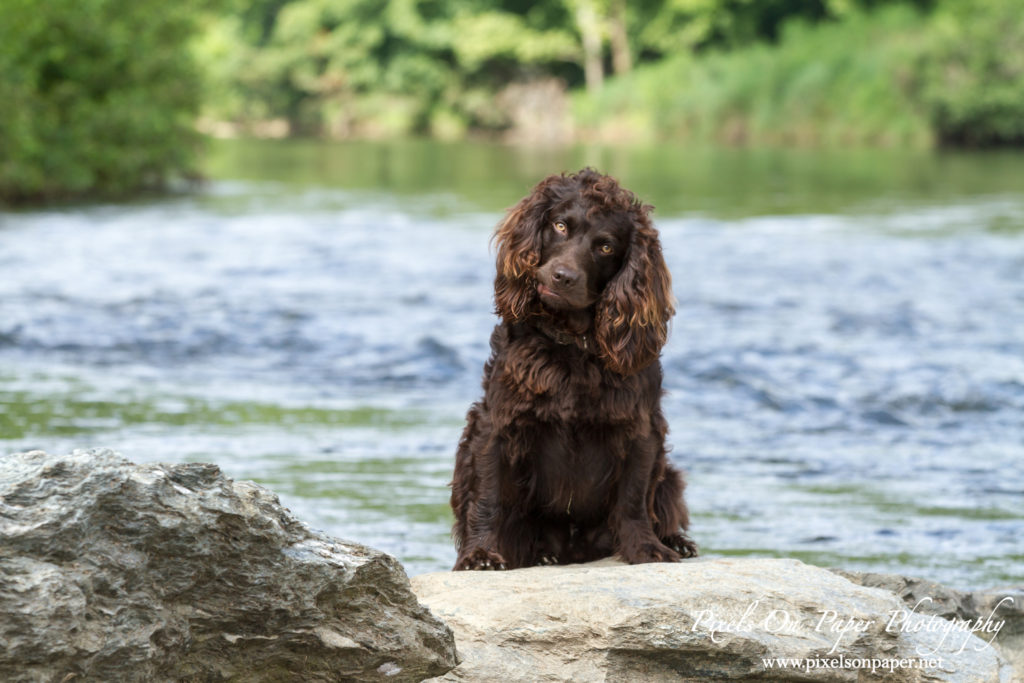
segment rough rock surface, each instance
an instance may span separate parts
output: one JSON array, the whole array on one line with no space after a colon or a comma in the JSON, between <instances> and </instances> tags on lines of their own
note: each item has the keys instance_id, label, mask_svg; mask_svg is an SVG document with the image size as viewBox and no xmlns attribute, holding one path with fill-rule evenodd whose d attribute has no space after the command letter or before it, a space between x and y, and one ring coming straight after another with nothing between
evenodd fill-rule
<instances>
[{"instance_id":1,"label":"rough rock surface","mask_svg":"<svg viewBox=\"0 0 1024 683\"><path fill-rule=\"evenodd\" d=\"M99 450L56 456L37 451L0 457L0 681L213 681L227 679L246 681L418 680L445 673L456 664L451 631L418 603L398 562L381 552L314 533L281 507L275 495L251 482L232 482L210 464L135 465L111 451Z\"/></svg>"},{"instance_id":2,"label":"rough rock surface","mask_svg":"<svg viewBox=\"0 0 1024 683\"><path fill-rule=\"evenodd\" d=\"M542 567L503 572L434 573L412 578L417 597L454 629L462 663L438 681L701 681L722 680L893 681L1012 681L1013 670L992 647L971 633L945 631L946 620L911 613L894 593L860 586L831 572L790 559L744 559L690 560L679 564L622 565L606 561L571 567ZM781 658L802 660L796 663L769 665L765 660Z\"/></svg>"},{"instance_id":3,"label":"rough rock surface","mask_svg":"<svg viewBox=\"0 0 1024 683\"><path fill-rule=\"evenodd\" d=\"M831 569L836 573L859 585L883 589L895 594L903 600L907 607L921 614L934 615L949 620L957 619L971 621L975 623L989 619L997 623L1004 622L994 636L990 633L980 636L992 644L1014 668L1017 680L1024 682L1024 587L967 591L960 591L928 580L898 575Z\"/></svg>"}]
</instances>

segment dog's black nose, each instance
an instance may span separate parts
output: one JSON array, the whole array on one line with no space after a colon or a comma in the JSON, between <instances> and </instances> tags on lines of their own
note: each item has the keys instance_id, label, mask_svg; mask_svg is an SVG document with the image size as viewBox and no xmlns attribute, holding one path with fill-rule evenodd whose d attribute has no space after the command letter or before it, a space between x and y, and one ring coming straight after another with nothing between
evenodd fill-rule
<instances>
[{"instance_id":1,"label":"dog's black nose","mask_svg":"<svg viewBox=\"0 0 1024 683\"><path fill-rule=\"evenodd\" d=\"M572 287L579 281L580 275L577 271L571 269L565 266L558 266L553 271L552 276L555 283L567 287Z\"/></svg>"}]
</instances>

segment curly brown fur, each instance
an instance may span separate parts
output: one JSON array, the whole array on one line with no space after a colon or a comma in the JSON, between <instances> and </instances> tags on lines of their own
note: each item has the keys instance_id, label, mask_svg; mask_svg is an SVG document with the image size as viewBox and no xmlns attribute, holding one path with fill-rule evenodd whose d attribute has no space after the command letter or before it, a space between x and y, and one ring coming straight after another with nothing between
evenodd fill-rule
<instances>
[{"instance_id":1,"label":"curly brown fur","mask_svg":"<svg viewBox=\"0 0 1024 683\"><path fill-rule=\"evenodd\" d=\"M660 408L662 373L659 356L673 311L670 277L649 214L651 209L609 177L587 168L573 175L549 176L509 212L494 234L498 250L494 300L501 320L491 335L491 356L483 371L484 397L470 408L456 455L451 501L456 520L452 533L459 553L454 569L514 568L542 564L584 562L616 554L629 563L675 560L696 555L696 546L684 533L689 524L681 474L668 463L665 439L668 427Z\"/></svg>"}]
</instances>

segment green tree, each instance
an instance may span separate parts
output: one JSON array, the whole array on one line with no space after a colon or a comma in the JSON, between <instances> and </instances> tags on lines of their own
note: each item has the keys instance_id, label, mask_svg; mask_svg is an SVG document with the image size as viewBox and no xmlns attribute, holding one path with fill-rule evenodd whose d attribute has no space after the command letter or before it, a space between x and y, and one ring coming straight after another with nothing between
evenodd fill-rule
<instances>
[{"instance_id":1,"label":"green tree","mask_svg":"<svg viewBox=\"0 0 1024 683\"><path fill-rule=\"evenodd\" d=\"M0 199L11 202L92 195L118 195L163 185L171 176L190 172L199 139L193 128L199 104L199 74L185 47L193 31L194 2L150 3L121 0L3 0L0 8Z\"/></svg>"},{"instance_id":2,"label":"green tree","mask_svg":"<svg viewBox=\"0 0 1024 683\"><path fill-rule=\"evenodd\" d=\"M447 3L424 0L297 0L281 4L263 3L261 12L224 16L210 23L197 49L201 59L211 65L210 114L231 119L287 118L294 132L355 136L442 132L446 128L502 126L492 98L499 85L526 75L555 72L564 64L579 63L579 48L559 1L518 12L514 4L492 0L453 0Z\"/></svg>"}]
</instances>

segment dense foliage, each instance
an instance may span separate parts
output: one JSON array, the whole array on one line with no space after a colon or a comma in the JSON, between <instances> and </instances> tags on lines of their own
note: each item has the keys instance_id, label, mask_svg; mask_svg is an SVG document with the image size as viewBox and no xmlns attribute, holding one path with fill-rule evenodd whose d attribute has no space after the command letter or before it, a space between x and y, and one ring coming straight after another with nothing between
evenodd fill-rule
<instances>
[{"instance_id":1,"label":"dense foliage","mask_svg":"<svg viewBox=\"0 0 1024 683\"><path fill-rule=\"evenodd\" d=\"M543 2L505 0L239 0L242 11L212 18L197 50L212 72L206 113L213 119L259 124L277 118L293 133L321 133L337 136L378 136L413 133L460 137L468 130L501 130L517 124L515 112L523 99L551 100L545 84L555 80L562 89L584 89L596 97L609 75L624 76L634 67L713 48L725 49L777 38L785 22L798 17L811 22L839 18L858 7L896 2L857 0L554 0ZM550 112L540 111L533 118L550 116Z\"/></svg>"},{"instance_id":2,"label":"dense foliage","mask_svg":"<svg viewBox=\"0 0 1024 683\"><path fill-rule=\"evenodd\" d=\"M171 175L189 169L197 141L193 123L198 109L200 75L185 47L193 31L196 4L188 2L151 3L126 0L2 0L0 8L0 199L14 201L101 194L122 194L160 185Z\"/></svg>"},{"instance_id":3,"label":"dense foliage","mask_svg":"<svg viewBox=\"0 0 1024 683\"><path fill-rule=\"evenodd\" d=\"M206 113L210 120L233 122L237 131L370 137L416 134L458 138L472 132L525 134L527 138L639 139L688 138L736 143L929 145L935 142L976 145L1024 142L1024 20L1014 0L581 0L238 0L240 9L211 18L197 52L211 68Z\"/></svg>"},{"instance_id":4,"label":"dense foliage","mask_svg":"<svg viewBox=\"0 0 1024 683\"><path fill-rule=\"evenodd\" d=\"M596 137L609 137L608 131L628 130L632 135L707 140L732 144L840 145L928 145L932 135L925 106L921 98L921 62L928 46L920 15L910 7L895 7L869 15L858 12L846 16L843 21L813 26L801 21L787 24L777 45L758 43L738 50L714 51L698 56L680 55L639 70L609 87L597 97L577 97L577 120ZM854 50L850 46L871 46Z\"/></svg>"}]
</instances>

